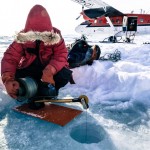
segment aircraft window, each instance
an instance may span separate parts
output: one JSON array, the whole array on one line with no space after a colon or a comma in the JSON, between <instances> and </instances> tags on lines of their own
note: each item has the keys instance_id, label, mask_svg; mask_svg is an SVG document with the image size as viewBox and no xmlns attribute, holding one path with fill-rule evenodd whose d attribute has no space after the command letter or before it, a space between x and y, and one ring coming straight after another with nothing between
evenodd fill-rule
<instances>
[{"instance_id":1,"label":"aircraft window","mask_svg":"<svg viewBox=\"0 0 150 150\"><path fill-rule=\"evenodd\" d=\"M119 23L121 21L118 19L116 19L116 23Z\"/></svg>"},{"instance_id":2,"label":"aircraft window","mask_svg":"<svg viewBox=\"0 0 150 150\"><path fill-rule=\"evenodd\" d=\"M143 20L141 17L140 22L144 22L144 18Z\"/></svg>"},{"instance_id":3,"label":"aircraft window","mask_svg":"<svg viewBox=\"0 0 150 150\"><path fill-rule=\"evenodd\" d=\"M113 24L115 22L113 18L112 20Z\"/></svg>"},{"instance_id":4,"label":"aircraft window","mask_svg":"<svg viewBox=\"0 0 150 150\"><path fill-rule=\"evenodd\" d=\"M102 20L99 20L99 23L102 23Z\"/></svg>"}]
</instances>

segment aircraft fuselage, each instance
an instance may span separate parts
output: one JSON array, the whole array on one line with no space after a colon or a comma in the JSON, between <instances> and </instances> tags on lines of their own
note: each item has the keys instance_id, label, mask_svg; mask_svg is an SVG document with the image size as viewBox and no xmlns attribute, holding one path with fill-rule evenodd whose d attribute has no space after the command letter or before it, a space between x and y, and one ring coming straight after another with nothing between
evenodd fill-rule
<instances>
[{"instance_id":1,"label":"aircraft fuselage","mask_svg":"<svg viewBox=\"0 0 150 150\"><path fill-rule=\"evenodd\" d=\"M124 30L123 32L124 16L129 17L136 17L137 19L136 21L137 25L136 29L136 35L146 34L150 34L150 14L134 14L130 13L132 14L126 14L123 16L117 16L109 17L110 20L113 25L113 28L108 21L105 16L94 18L96 19L90 19L83 14L83 17L86 21L82 23L78 26L75 28L76 32L89 36L87 35L105 35L105 37L108 36L116 35L117 36L122 36L127 33ZM132 32L135 32L135 31L133 31L129 29L131 33ZM132 25L132 22L131 23Z\"/></svg>"}]
</instances>

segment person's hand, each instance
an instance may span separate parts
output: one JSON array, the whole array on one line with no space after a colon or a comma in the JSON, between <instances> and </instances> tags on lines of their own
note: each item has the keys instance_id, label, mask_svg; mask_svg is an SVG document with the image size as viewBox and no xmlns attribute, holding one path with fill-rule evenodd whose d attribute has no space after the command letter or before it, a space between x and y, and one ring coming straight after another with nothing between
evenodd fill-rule
<instances>
[{"instance_id":1,"label":"person's hand","mask_svg":"<svg viewBox=\"0 0 150 150\"><path fill-rule=\"evenodd\" d=\"M19 88L19 83L17 81L13 80L9 80L4 83L6 84L4 84L7 92L12 98L16 99L17 97L18 92Z\"/></svg>"},{"instance_id":2,"label":"person's hand","mask_svg":"<svg viewBox=\"0 0 150 150\"><path fill-rule=\"evenodd\" d=\"M46 71L43 71L43 74L41 80L43 82L49 83L53 85L54 86L55 86L55 82L53 78L53 75L49 73L48 72L48 75Z\"/></svg>"},{"instance_id":3,"label":"person's hand","mask_svg":"<svg viewBox=\"0 0 150 150\"><path fill-rule=\"evenodd\" d=\"M12 98L16 99L17 98L17 94L19 89L19 84L16 80L15 82L14 75L12 72L6 72L2 74L2 80L5 86L7 92Z\"/></svg>"},{"instance_id":4,"label":"person's hand","mask_svg":"<svg viewBox=\"0 0 150 150\"><path fill-rule=\"evenodd\" d=\"M41 79L43 83L44 82L49 83L53 85L54 86L55 86L55 82L53 78L53 77L56 72L56 70L53 66L49 65L43 70L43 74Z\"/></svg>"}]
</instances>

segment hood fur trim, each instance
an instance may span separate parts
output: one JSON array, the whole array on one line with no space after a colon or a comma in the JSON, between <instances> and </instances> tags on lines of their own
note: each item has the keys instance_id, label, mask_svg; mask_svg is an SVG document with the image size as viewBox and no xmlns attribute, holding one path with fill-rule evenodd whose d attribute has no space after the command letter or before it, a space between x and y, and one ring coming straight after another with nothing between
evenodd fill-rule
<instances>
[{"instance_id":1,"label":"hood fur trim","mask_svg":"<svg viewBox=\"0 0 150 150\"><path fill-rule=\"evenodd\" d=\"M43 41L45 45L53 45L58 43L61 39L60 35L58 33L54 33L52 30L51 32L49 31L40 32L36 31L29 31L25 33L21 32L19 32L16 36L15 41L19 43L25 43L30 41L33 42L37 40L39 40Z\"/></svg>"}]
</instances>

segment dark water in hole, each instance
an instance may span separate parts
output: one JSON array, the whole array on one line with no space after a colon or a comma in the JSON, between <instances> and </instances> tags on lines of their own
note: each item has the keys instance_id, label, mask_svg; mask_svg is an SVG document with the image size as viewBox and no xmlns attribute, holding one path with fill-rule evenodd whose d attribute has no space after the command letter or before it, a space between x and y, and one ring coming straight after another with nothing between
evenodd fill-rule
<instances>
[{"instance_id":1,"label":"dark water in hole","mask_svg":"<svg viewBox=\"0 0 150 150\"><path fill-rule=\"evenodd\" d=\"M75 140L80 143L87 143L85 144L97 143L103 140L105 136L105 134L106 134L104 130L100 125L96 125L91 123L85 123L81 124L73 128L70 134L71 137Z\"/></svg>"}]
</instances>

